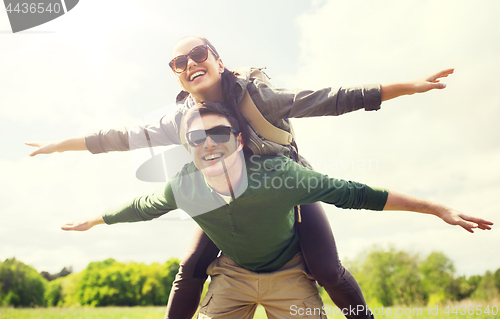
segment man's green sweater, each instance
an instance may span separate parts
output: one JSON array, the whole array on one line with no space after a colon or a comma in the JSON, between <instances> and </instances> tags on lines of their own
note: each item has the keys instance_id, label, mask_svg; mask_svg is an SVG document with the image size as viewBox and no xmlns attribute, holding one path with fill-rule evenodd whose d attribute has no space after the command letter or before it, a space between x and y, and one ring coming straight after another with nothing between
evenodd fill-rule
<instances>
[{"instance_id":1,"label":"man's green sweater","mask_svg":"<svg viewBox=\"0 0 500 319\"><path fill-rule=\"evenodd\" d=\"M221 250L243 268L258 272L265 272L277 270L290 260L300 250L297 233L294 227L295 219L294 206L322 201L342 208L380 210L384 208L388 194L387 190L373 188L359 183L335 179L305 168L286 157L278 157L253 155L245 157L246 169L241 186L235 192L233 200L228 204L206 184L203 176L192 163L188 164L164 187L150 195L139 197L124 205L107 210L103 216L104 221L109 224L150 220L158 217L175 209L180 208L189 213L205 232Z\"/></svg>"}]
</instances>

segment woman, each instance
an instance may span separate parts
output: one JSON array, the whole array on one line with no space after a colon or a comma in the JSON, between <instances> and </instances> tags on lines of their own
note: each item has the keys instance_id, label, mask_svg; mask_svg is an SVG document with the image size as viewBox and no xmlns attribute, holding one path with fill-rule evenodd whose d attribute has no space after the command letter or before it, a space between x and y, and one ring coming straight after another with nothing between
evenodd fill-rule
<instances>
[{"instance_id":1,"label":"woman","mask_svg":"<svg viewBox=\"0 0 500 319\"><path fill-rule=\"evenodd\" d=\"M174 47L170 64L180 84L187 93L178 95L179 111L172 117L163 117L159 123L147 126L143 128L154 145L180 144L179 132L182 115L196 103L204 101L214 101L223 102L236 110L245 92L248 91L252 100L267 120L279 128L290 131L290 126L287 119L293 117L305 117L329 115L337 115L363 108L367 110L378 110L381 102L400 96L444 88L438 79L453 73L452 69L442 71L430 77L410 82L358 88L336 90L329 88L313 92L307 91L293 91L276 89L257 79L250 79L242 73L237 78L234 73L226 69L216 50L207 39L196 37L186 37L178 42ZM314 204L301 206L301 221L297 225L303 255L309 269L319 284L323 286L335 304L340 308L353 309L358 305L367 306L356 279L340 264L332 232L325 214L320 205ZM174 284L167 309L166 318L191 318L197 309L203 285L207 277L206 268L216 257L219 250L199 228L194 235L193 242L183 260ZM60 142L43 145L32 143L27 144L38 148L30 156L70 150L89 150L94 153L129 149L128 132L121 130L104 131L82 138L67 139ZM290 145L286 146L260 139L251 149L252 153L284 155L293 158L304 165L308 164L298 155L296 147ZM254 140L259 137L250 126L249 131ZM352 318L362 318L367 316L363 313Z\"/></svg>"}]
</instances>

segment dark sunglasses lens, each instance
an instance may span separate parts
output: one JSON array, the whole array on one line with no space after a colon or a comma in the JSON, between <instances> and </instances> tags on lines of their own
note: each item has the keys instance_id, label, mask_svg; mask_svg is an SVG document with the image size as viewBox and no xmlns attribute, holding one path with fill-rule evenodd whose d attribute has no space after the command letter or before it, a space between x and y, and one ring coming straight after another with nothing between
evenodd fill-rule
<instances>
[{"instance_id":1,"label":"dark sunglasses lens","mask_svg":"<svg viewBox=\"0 0 500 319\"><path fill-rule=\"evenodd\" d=\"M185 56L180 56L174 60L173 67L174 71L178 73L180 73L184 71L186 69L187 65L187 57Z\"/></svg>"},{"instance_id":2,"label":"dark sunglasses lens","mask_svg":"<svg viewBox=\"0 0 500 319\"><path fill-rule=\"evenodd\" d=\"M208 134L215 143L227 143L230 139L230 135L231 131L230 127L218 127L207 130L198 130L189 132L187 136L188 141L191 146L196 147L202 145L206 140Z\"/></svg>"},{"instance_id":3,"label":"dark sunglasses lens","mask_svg":"<svg viewBox=\"0 0 500 319\"><path fill-rule=\"evenodd\" d=\"M206 131L208 132L207 133L215 143L225 143L229 141L230 137L230 128L228 127L217 127Z\"/></svg>"},{"instance_id":4,"label":"dark sunglasses lens","mask_svg":"<svg viewBox=\"0 0 500 319\"><path fill-rule=\"evenodd\" d=\"M204 62L208 57L208 51L207 47L203 46L199 46L201 47L197 47L192 50L189 55L193 61L197 62L198 63Z\"/></svg>"},{"instance_id":5,"label":"dark sunglasses lens","mask_svg":"<svg viewBox=\"0 0 500 319\"><path fill-rule=\"evenodd\" d=\"M199 130L195 131L189 132L188 137L188 141L191 146L195 147L200 145L204 143L207 137L204 130Z\"/></svg>"}]
</instances>

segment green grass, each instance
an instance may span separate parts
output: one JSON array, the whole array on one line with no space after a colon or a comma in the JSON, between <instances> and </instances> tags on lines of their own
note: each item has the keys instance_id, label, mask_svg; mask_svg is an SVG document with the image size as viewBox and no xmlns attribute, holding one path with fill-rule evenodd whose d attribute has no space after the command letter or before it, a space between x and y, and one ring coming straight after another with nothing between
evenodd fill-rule
<instances>
[{"instance_id":1,"label":"green grass","mask_svg":"<svg viewBox=\"0 0 500 319\"><path fill-rule=\"evenodd\" d=\"M73 308L23 308L19 309L9 308L0 308L0 318L3 319L144 319L163 318L166 307L112 307L94 308L77 307Z\"/></svg>"},{"instance_id":2,"label":"green grass","mask_svg":"<svg viewBox=\"0 0 500 319\"><path fill-rule=\"evenodd\" d=\"M92 308L81 307L67 308L10 308L0 307L0 319L163 319L165 313L166 307L114 307ZM255 319L267 319L264 308L259 307L256 312Z\"/></svg>"},{"instance_id":3,"label":"green grass","mask_svg":"<svg viewBox=\"0 0 500 319\"><path fill-rule=\"evenodd\" d=\"M73 308L26 308L22 309L6 308L0 308L0 319L108 319L162 319L164 315L166 307L112 307L96 308L77 307ZM483 310L488 306L490 310L495 305L500 308L500 300L490 302L482 302L464 301L460 303L451 303L438 306L437 315L429 314L429 306L396 306L380 308L374 308L375 314L380 313L375 318L394 319L422 319L426 318L439 319L500 319L500 312L496 315L491 314L471 315L466 313L469 308L476 309L476 305L483 305L479 308ZM259 306L254 319L266 319L265 310ZM328 314L328 318L343 319L345 316L333 314ZM414 313L407 315L396 315L399 308L401 312ZM449 305L449 314L445 314L445 309ZM388 309L391 309L392 315L387 315ZM455 305L457 314L453 313ZM335 308L327 308L329 312ZM436 310L436 305L430 307Z\"/></svg>"}]
</instances>

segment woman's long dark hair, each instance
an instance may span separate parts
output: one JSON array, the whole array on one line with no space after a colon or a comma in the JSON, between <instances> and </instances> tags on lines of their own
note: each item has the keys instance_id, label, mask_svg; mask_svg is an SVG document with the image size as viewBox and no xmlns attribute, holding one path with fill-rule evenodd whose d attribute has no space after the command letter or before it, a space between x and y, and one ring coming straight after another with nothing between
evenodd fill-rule
<instances>
[{"instance_id":1,"label":"woman's long dark hair","mask_svg":"<svg viewBox=\"0 0 500 319\"><path fill-rule=\"evenodd\" d=\"M234 111L234 115L239 123L246 124L240 126L241 131L243 140L245 145L247 145L249 136L249 128L247 120L241 112L238 103L238 96L240 91L236 89L237 82L237 78L233 72L226 68L225 67L221 77L221 89L224 102L225 105ZM216 59L220 58L219 54L215 48L210 42L209 40L203 37L197 37L210 47L216 55Z\"/></svg>"}]
</instances>

